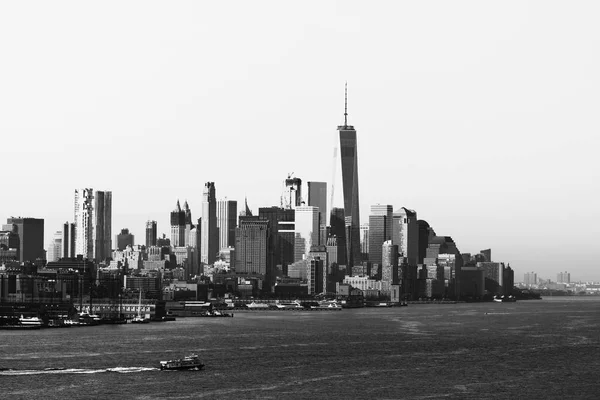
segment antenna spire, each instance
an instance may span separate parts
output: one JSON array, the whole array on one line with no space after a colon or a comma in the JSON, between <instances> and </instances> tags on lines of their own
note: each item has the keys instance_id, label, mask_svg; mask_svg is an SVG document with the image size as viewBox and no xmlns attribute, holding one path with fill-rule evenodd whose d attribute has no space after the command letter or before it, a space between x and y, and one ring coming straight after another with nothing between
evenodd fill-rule
<instances>
[{"instance_id":1,"label":"antenna spire","mask_svg":"<svg viewBox=\"0 0 600 400\"><path fill-rule=\"evenodd\" d=\"M345 87L345 108L344 119L345 117L344 127L347 127L347 114L348 116L347 109L347 82L346 80Z\"/></svg>"}]
</instances>

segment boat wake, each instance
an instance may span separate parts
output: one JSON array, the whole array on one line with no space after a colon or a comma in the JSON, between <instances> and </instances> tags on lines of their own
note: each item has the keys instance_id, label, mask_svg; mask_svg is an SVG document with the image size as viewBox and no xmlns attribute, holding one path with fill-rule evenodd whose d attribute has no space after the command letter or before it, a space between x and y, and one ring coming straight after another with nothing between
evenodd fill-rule
<instances>
[{"instance_id":1,"label":"boat wake","mask_svg":"<svg viewBox=\"0 0 600 400\"><path fill-rule=\"evenodd\" d=\"M0 368L0 376L10 376L33 375L44 375L51 374L49 375L62 374L86 374L109 373L111 372L116 373L135 373L151 371L159 371L159 368L139 367L117 367L113 368L94 369L80 368L49 368L32 370L28 369L20 369Z\"/></svg>"}]
</instances>

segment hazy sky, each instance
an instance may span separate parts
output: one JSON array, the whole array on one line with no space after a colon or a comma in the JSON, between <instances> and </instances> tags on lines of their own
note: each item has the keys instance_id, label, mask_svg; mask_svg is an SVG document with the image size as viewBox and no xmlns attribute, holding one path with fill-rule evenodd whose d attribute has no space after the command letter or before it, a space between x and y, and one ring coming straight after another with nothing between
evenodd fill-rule
<instances>
[{"instance_id":1,"label":"hazy sky","mask_svg":"<svg viewBox=\"0 0 600 400\"><path fill-rule=\"evenodd\" d=\"M144 222L156 218L159 232L169 233L168 217L178 198L189 202L194 219L200 217L203 183L214 180L218 198L237 199L241 207L245 194L252 209L279 204L283 181L289 171L304 180L331 181L333 145L337 126L343 122L344 82L349 86L349 122L357 128L361 220L367 222L370 205L378 203L413 209L441 235L452 236L463 253L491 248L494 261L509 262L520 282L526 270L554 280L559 271L569 270L573 279L600 279L599 247L600 222L599 99L600 87L600 3L593 1L394 1L380 2L322 1L157 2L145 1L0 2L0 157L3 167L0 219L15 215L45 218L46 243L65 220L73 221L73 190L79 186L113 191L113 235L126 226L136 235L136 243L144 244Z\"/></svg>"}]
</instances>

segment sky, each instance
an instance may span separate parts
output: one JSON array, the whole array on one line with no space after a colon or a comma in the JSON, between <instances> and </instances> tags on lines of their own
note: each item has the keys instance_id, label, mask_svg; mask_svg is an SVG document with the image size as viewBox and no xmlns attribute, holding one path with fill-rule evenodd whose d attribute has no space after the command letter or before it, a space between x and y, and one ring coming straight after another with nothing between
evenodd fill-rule
<instances>
[{"instance_id":1,"label":"sky","mask_svg":"<svg viewBox=\"0 0 600 400\"><path fill-rule=\"evenodd\" d=\"M572 280L600 280L599 248L600 148L598 111L600 104L600 3L593 1L372 1L302 1L157 2L146 1L42 1L0 2L0 152L4 177L0 199L0 222L11 216L44 218L46 244L64 221L73 221L73 189L86 187L113 192L113 235L127 227L143 245L145 220L158 220L158 233L169 233L169 214L178 199L188 201L194 218L200 217L204 182L215 182L217 198L237 199L240 209L246 195L251 209L279 204L284 179L289 172L305 181L331 181L336 127L344 122L344 83L348 82L348 122L357 129L361 222L367 222L370 204L386 204L413 209L441 235L452 236L461 252L475 253L491 247L493 260L511 264L518 282L528 270L555 281L557 272L570 271Z\"/></svg>"}]
</instances>

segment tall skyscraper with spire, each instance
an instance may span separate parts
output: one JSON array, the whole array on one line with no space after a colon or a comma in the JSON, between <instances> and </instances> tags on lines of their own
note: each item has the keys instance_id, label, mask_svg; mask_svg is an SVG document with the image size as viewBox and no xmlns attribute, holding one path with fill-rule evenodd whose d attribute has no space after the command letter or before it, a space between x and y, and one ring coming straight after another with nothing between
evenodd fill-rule
<instances>
[{"instance_id":1,"label":"tall skyscraper with spire","mask_svg":"<svg viewBox=\"0 0 600 400\"><path fill-rule=\"evenodd\" d=\"M213 264L218 255L219 237L217 223L216 194L214 182L206 182L203 192L202 214L201 241L201 261L205 264Z\"/></svg>"},{"instance_id":2,"label":"tall skyscraper with spire","mask_svg":"<svg viewBox=\"0 0 600 400\"><path fill-rule=\"evenodd\" d=\"M347 235L346 241L347 261L349 265L359 264L361 260L360 235L359 196L358 171L357 148L357 133L353 126L348 125L347 100L347 83L345 89L345 102L344 125L338 126L339 138L339 156L341 163L341 175L345 222Z\"/></svg>"}]
</instances>

